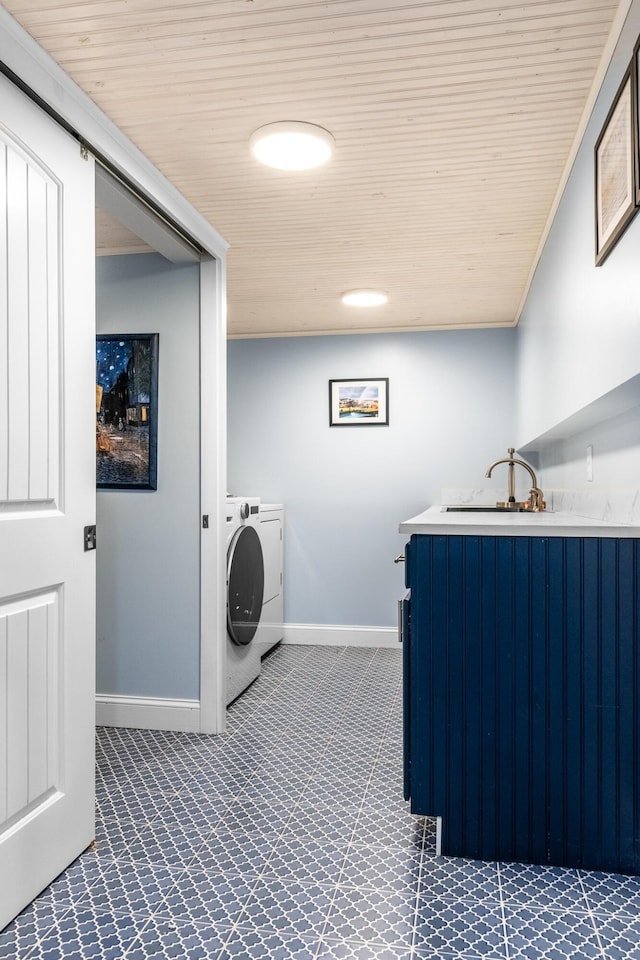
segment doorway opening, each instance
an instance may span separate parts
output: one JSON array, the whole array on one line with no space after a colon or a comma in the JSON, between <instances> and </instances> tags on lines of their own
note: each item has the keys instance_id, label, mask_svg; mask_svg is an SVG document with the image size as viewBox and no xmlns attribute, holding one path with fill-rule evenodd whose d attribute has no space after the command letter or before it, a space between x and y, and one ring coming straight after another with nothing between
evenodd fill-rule
<instances>
[{"instance_id":1,"label":"doorway opening","mask_svg":"<svg viewBox=\"0 0 640 960\"><path fill-rule=\"evenodd\" d=\"M216 523L202 530L203 501L216 492L203 490L201 464L210 454L201 426L211 397L200 383L203 360L202 253L125 185L96 164L96 332L124 349L130 338L157 337L157 403L152 412L155 416L157 480L155 489L112 487L97 490L97 640L96 673L97 715L98 724L220 733L224 723L224 698L215 668L218 658L218 612L203 585L203 569L216 568ZM96 457L103 470L107 459L120 457L128 441L127 428L138 429L138 407L149 409L143 396L122 395L118 430L101 451L97 435ZM111 393L131 391L134 380L123 373L108 381ZM97 407L98 422L114 397L106 394ZM115 352L110 367L135 361L119 357Z\"/></svg>"}]
</instances>

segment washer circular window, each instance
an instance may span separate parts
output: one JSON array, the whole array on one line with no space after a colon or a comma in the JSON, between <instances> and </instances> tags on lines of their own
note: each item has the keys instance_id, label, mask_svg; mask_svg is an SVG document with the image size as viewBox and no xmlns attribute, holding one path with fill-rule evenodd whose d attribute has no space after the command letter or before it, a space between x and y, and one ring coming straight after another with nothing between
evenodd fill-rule
<instances>
[{"instance_id":1,"label":"washer circular window","mask_svg":"<svg viewBox=\"0 0 640 960\"><path fill-rule=\"evenodd\" d=\"M264 585L264 564L261 543L256 530L251 526L244 526L234 536L229 552L228 567L227 624L229 635L233 642L239 645L249 644L257 631L262 609Z\"/></svg>"}]
</instances>

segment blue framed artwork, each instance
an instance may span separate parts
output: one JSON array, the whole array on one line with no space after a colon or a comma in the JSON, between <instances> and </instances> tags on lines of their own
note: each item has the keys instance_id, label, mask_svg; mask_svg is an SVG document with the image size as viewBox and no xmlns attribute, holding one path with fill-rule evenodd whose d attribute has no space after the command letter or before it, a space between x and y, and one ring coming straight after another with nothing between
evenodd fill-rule
<instances>
[{"instance_id":1,"label":"blue framed artwork","mask_svg":"<svg viewBox=\"0 0 640 960\"><path fill-rule=\"evenodd\" d=\"M157 486L157 418L158 370L158 334L103 334L96 337L96 473L97 487L101 489L155 490Z\"/></svg>"}]
</instances>

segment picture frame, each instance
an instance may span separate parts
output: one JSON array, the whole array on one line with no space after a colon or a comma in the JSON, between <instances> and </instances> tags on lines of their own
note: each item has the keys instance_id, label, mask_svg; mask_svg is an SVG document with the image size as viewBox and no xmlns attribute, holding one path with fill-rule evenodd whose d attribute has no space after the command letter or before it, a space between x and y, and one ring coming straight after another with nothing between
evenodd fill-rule
<instances>
[{"instance_id":1,"label":"picture frame","mask_svg":"<svg viewBox=\"0 0 640 960\"><path fill-rule=\"evenodd\" d=\"M640 38L639 36L634 49L632 67L632 75L634 94L634 111L635 165L635 197L636 207L640 207Z\"/></svg>"},{"instance_id":2,"label":"picture frame","mask_svg":"<svg viewBox=\"0 0 640 960\"><path fill-rule=\"evenodd\" d=\"M96 482L99 489L157 490L158 360L159 334L147 334L101 334L96 337Z\"/></svg>"},{"instance_id":3,"label":"picture frame","mask_svg":"<svg viewBox=\"0 0 640 960\"><path fill-rule=\"evenodd\" d=\"M610 253L637 212L636 199L638 190L637 171L637 107L635 56L622 80L595 146L595 159L596 265L601 265Z\"/></svg>"},{"instance_id":4,"label":"picture frame","mask_svg":"<svg viewBox=\"0 0 640 960\"><path fill-rule=\"evenodd\" d=\"M329 379L329 426L389 426L389 378L384 378Z\"/></svg>"}]
</instances>

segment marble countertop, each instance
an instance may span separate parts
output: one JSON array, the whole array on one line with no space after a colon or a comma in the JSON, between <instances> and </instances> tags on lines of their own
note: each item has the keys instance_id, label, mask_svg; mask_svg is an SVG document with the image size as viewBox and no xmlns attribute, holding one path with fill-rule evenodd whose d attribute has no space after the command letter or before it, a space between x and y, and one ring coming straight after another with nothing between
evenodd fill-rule
<instances>
[{"instance_id":1,"label":"marble countertop","mask_svg":"<svg viewBox=\"0 0 640 960\"><path fill-rule=\"evenodd\" d=\"M549 511L516 513L500 512L496 513L475 511L447 512L442 505L434 505L421 513L401 523L398 530L403 534L518 536L545 536L622 537L633 538L640 537L640 526L584 517L574 513Z\"/></svg>"}]
</instances>

